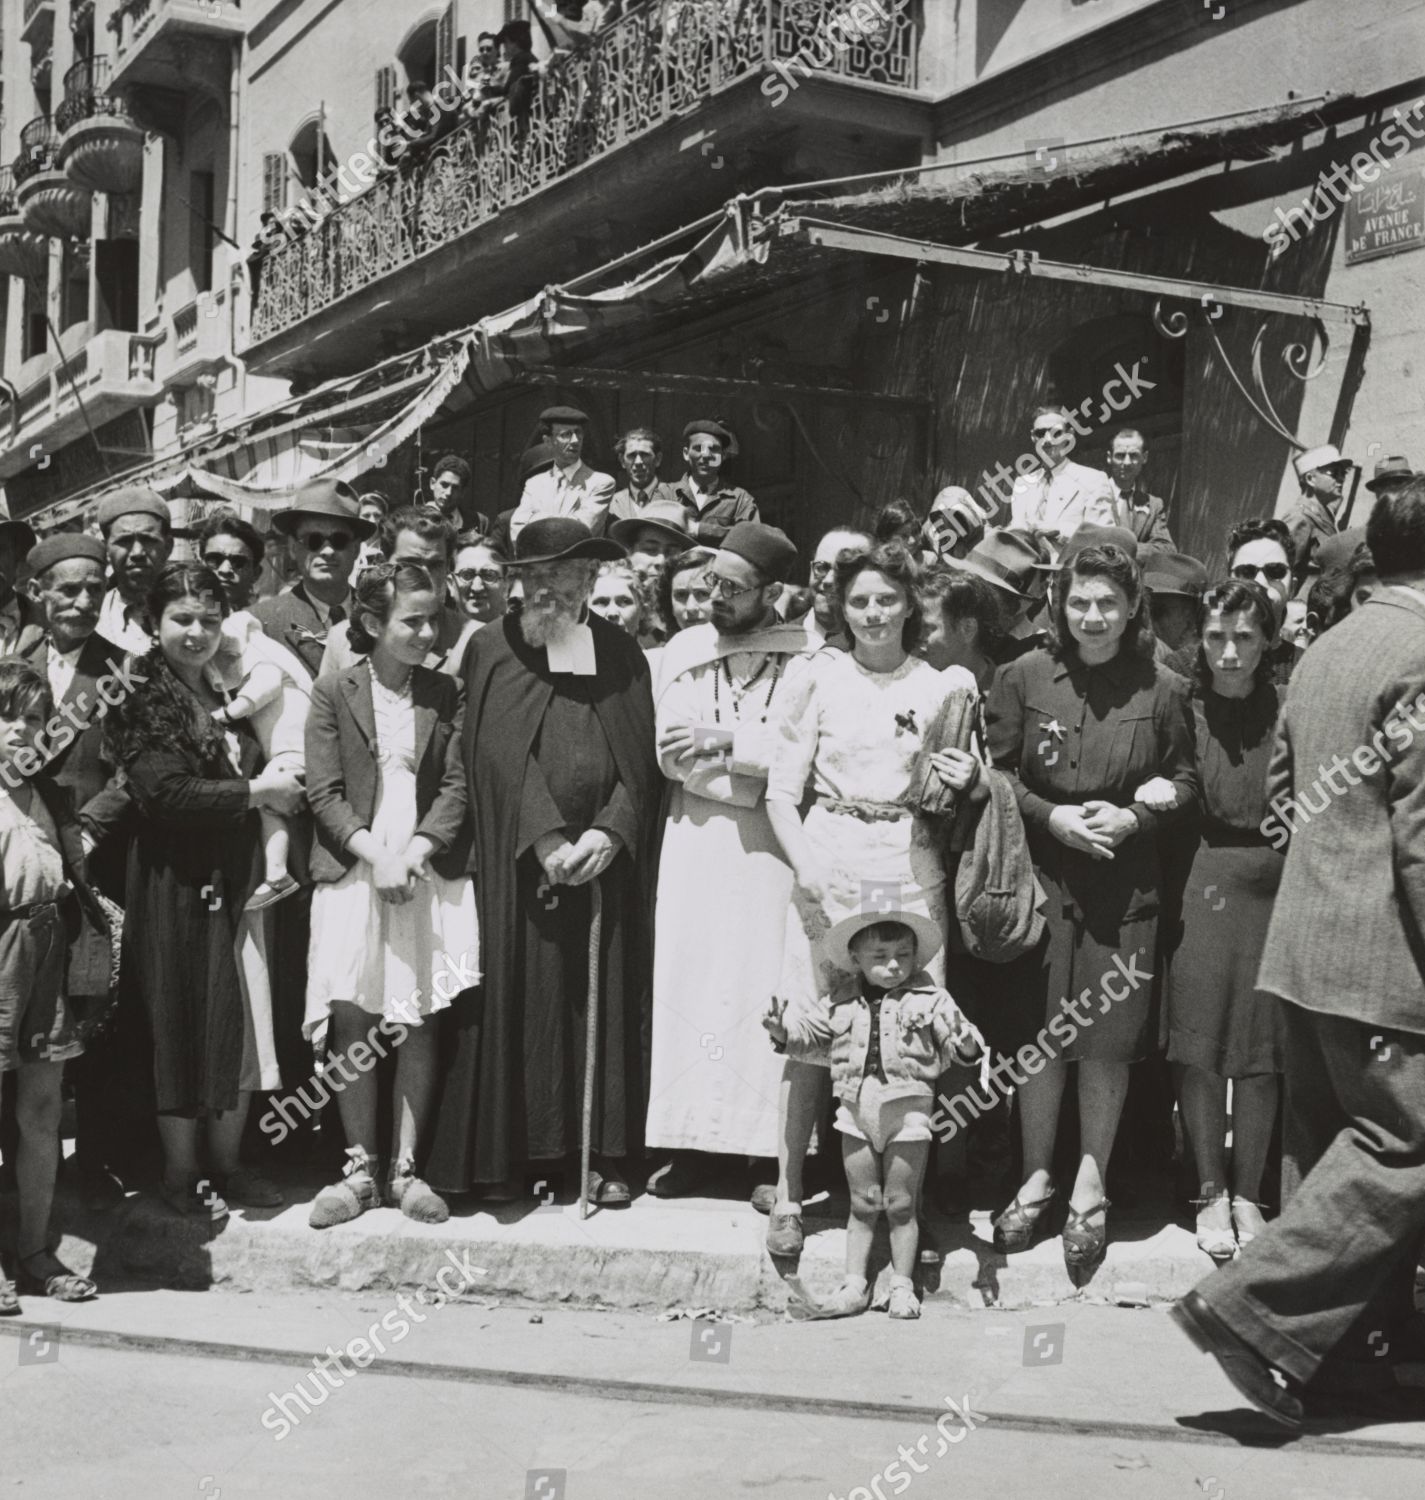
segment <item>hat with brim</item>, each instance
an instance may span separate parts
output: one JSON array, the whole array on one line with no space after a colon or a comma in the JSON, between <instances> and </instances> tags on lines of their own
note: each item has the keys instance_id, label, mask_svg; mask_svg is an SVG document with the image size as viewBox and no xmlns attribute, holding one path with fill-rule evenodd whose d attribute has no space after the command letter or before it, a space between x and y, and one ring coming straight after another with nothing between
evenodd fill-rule
<instances>
[{"instance_id":1,"label":"hat with brim","mask_svg":"<svg viewBox=\"0 0 1425 1500\"><path fill-rule=\"evenodd\" d=\"M1061 571L1069 566L1075 556L1088 547L1116 546L1136 562L1138 550L1137 537L1128 528L1087 523L1082 524L1066 539L1056 560L1052 563L1038 565L1048 571Z\"/></svg>"},{"instance_id":2,"label":"hat with brim","mask_svg":"<svg viewBox=\"0 0 1425 1500\"><path fill-rule=\"evenodd\" d=\"M526 479L553 466L557 456L554 446L546 441L541 441L524 450L519 459L520 478Z\"/></svg>"},{"instance_id":3,"label":"hat with brim","mask_svg":"<svg viewBox=\"0 0 1425 1500\"><path fill-rule=\"evenodd\" d=\"M678 501L653 500L634 516L615 522L609 529L610 536L630 549L642 528L652 528L664 538L677 543L682 551L695 544L690 532L687 512Z\"/></svg>"},{"instance_id":4,"label":"hat with brim","mask_svg":"<svg viewBox=\"0 0 1425 1500\"><path fill-rule=\"evenodd\" d=\"M302 518L315 518L330 521L339 521L357 540L365 540L376 532L376 524L361 517L355 492L344 480L318 479L307 482L296 489L288 506L272 515L272 528L285 535L295 535Z\"/></svg>"},{"instance_id":5,"label":"hat with brim","mask_svg":"<svg viewBox=\"0 0 1425 1500\"><path fill-rule=\"evenodd\" d=\"M1415 471L1408 458L1402 455L1391 455L1377 461L1372 479L1366 482L1365 487L1374 493L1386 484L1407 482L1415 477Z\"/></svg>"},{"instance_id":6,"label":"hat with brim","mask_svg":"<svg viewBox=\"0 0 1425 1500\"><path fill-rule=\"evenodd\" d=\"M525 525L515 541L515 554L508 565L515 568L538 564L580 560L609 561L627 557L626 549L612 538L595 537L586 525L573 517L552 516L540 518Z\"/></svg>"},{"instance_id":7,"label":"hat with brim","mask_svg":"<svg viewBox=\"0 0 1425 1500\"><path fill-rule=\"evenodd\" d=\"M1197 600L1209 584L1208 570L1198 559L1185 554L1160 552L1152 555L1143 565L1143 581L1156 599L1173 595Z\"/></svg>"},{"instance_id":8,"label":"hat with brim","mask_svg":"<svg viewBox=\"0 0 1425 1500\"><path fill-rule=\"evenodd\" d=\"M1353 467L1350 461L1344 458L1335 444L1324 444L1303 452L1294 459L1294 466L1299 478L1312 472L1339 468L1346 469Z\"/></svg>"},{"instance_id":9,"label":"hat with brim","mask_svg":"<svg viewBox=\"0 0 1425 1500\"><path fill-rule=\"evenodd\" d=\"M899 923L913 930L917 941L916 967L924 968L942 947L944 939L940 924L923 911L892 905L886 910L864 907L834 923L826 937L827 955L841 968L849 970L854 968L850 951L851 943L860 932L881 923ZM878 895L877 901L884 903L889 899Z\"/></svg>"},{"instance_id":10,"label":"hat with brim","mask_svg":"<svg viewBox=\"0 0 1425 1500\"><path fill-rule=\"evenodd\" d=\"M942 559L946 566L974 574L1018 600L1027 602L1034 597L1033 591L1037 583L1035 571L1041 564L1041 553L1025 538L1007 530L995 529L988 532L964 558L948 557Z\"/></svg>"}]
</instances>

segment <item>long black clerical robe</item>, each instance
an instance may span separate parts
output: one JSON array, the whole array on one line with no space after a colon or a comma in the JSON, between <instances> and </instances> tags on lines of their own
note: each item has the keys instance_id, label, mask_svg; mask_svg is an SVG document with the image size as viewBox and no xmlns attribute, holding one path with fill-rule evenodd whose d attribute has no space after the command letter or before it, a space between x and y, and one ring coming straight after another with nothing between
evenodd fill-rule
<instances>
[{"instance_id":1,"label":"long black clerical robe","mask_svg":"<svg viewBox=\"0 0 1425 1500\"><path fill-rule=\"evenodd\" d=\"M535 1163L553 1162L578 1149L581 1123L591 887L547 886L532 847L543 834L562 830L572 843L591 826L617 834L623 846L599 880L603 895L599 1038L592 1139L594 1153L620 1158L640 1149L647 1076L646 1024L651 982L650 853L661 793L648 665L632 639L597 617L589 620L595 643L595 675L551 674L544 649L527 646L513 616L476 633L466 657L465 757L474 821L472 865L480 920L484 984L456 999L448 1023L454 1030L426 1177L443 1192L503 1182Z\"/></svg>"}]
</instances>

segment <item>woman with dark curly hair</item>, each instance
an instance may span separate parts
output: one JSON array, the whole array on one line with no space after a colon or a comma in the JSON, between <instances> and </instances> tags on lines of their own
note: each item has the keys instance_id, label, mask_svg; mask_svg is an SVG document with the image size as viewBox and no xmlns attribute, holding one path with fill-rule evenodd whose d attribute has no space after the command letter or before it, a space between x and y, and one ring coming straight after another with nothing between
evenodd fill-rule
<instances>
[{"instance_id":1,"label":"woman with dark curly hair","mask_svg":"<svg viewBox=\"0 0 1425 1500\"><path fill-rule=\"evenodd\" d=\"M1192 703L1201 791L1201 825L1184 898L1181 938L1170 961L1166 994L1167 1057L1178 1075L1183 1122L1199 1176L1198 1246L1216 1260L1229 1259L1263 1227L1258 1200L1277 1108L1284 1041L1280 1003L1255 985L1284 859L1285 832L1274 845L1263 828L1270 820L1266 781L1280 701L1267 652L1276 620L1272 600L1256 582L1232 579L1210 589L1199 604L1199 649ZM1228 1079L1233 1084L1231 1187L1225 1153ZM1149 807L1165 805L1150 792Z\"/></svg>"},{"instance_id":2,"label":"woman with dark curly hair","mask_svg":"<svg viewBox=\"0 0 1425 1500\"><path fill-rule=\"evenodd\" d=\"M251 1090L277 1087L268 1009L261 1036L253 1015L263 1011L265 976L256 932L262 917L244 913L244 903L261 878L258 808L290 814L302 803L301 782L292 770L274 766L259 771L260 746L243 720L222 727L212 716L227 700L209 675L227 608L222 584L207 566L172 562L160 572L146 601L146 626L155 644L132 664L133 691L113 708L106 722L107 753L125 772L140 822L129 847L125 907L123 979L146 1013L152 1041L158 1121L164 1156L161 1196L175 1211L219 1221L228 1215L226 1199L252 1206L275 1206L283 1200L277 1189L238 1161ZM208 1160L206 1171L199 1160L200 1121L204 1123Z\"/></svg>"},{"instance_id":3,"label":"woman with dark curly hair","mask_svg":"<svg viewBox=\"0 0 1425 1500\"><path fill-rule=\"evenodd\" d=\"M792 869L795 882L778 996L796 1008L814 1007L842 972L827 937L835 921L877 899L927 915L944 930L946 920L944 874L937 843L928 825L904 804L923 737L953 690L977 693L974 677L959 667L940 672L915 654L922 622L919 567L903 545L894 542L840 554L835 566L835 594L853 644L849 652L825 646L811 658L810 670L777 694L772 723L779 738L769 766L765 807L774 833ZM782 1099L784 1121L778 1191L767 1242L772 1254L793 1254L801 1243L801 1169L816 1111L806 1105L828 1089L829 1056L819 1062L787 1060ZM978 778L979 764L965 752L948 752L946 781L964 791ZM944 985L943 954L926 965L934 984ZM854 1286L845 1294L849 1310L862 1299L864 1289ZM803 817L800 811L809 783L815 798ZM746 689L753 703L764 692L759 682Z\"/></svg>"},{"instance_id":4,"label":"woman with dark curly hair","mask_svg":"<svg viewBox=\"0 0 1425 1500\"><path fill-rule=\"evenodd\" d=\"M1191 716L1182 679L1155 665L1146 597L1137 565L1121 548L1109 542L1062 554L1052 597L1053 645L1032 651L1004 667L995 680L987 712L991 759L1013 781L1038 877L1047 895L1046 929L1033 982L1020 998L1023 1034L1043 1059L1039 1070L1015 1079L1022 1120L1025 1178L1013 1202L995 1221L996 1244L1005 1251L1026 1249L1055 1194L1051 1172L1061 1101L1070 1062L1077 1062L1081 1149L1063 1237L1065 1263L1072 1275L1097 1263L1107 1240L1106 1174L1133 1063L1148 1055L1157 1039L1151 1016L1162 878L1157 835L1164 824L1191 816L1197 797ZM1171 783L1172 806L1157 812L1140 800L1137 789L1155 778Z\"/></svg>"}]
</instances>

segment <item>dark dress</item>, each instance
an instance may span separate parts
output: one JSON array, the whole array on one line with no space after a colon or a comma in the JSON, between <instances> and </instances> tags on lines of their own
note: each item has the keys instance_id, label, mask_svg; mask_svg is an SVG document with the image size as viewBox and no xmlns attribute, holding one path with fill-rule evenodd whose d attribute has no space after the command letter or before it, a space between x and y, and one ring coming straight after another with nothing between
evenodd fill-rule
<instances>
[{"instance_id":1,"label":"dark dress","mask_svg":"<svg viewBox=\"0 0 1425 1500\"><path fill-rule=\"evenodd\" d=\"M435 1188L454 1192L507 1181L533 1163L560 1161L580 1146L592 886L548 886L532 848L542 834L564 828L571 842L593 825L617 833L623 845L599 880L602 897L598 1045L592 1136L593 1152L616 1159L640 1150L647 1089L646 1022L650 999L649 853L663 780L657 764L648 665L637 645L614 626L592 617L598 673L588 676L550 673L545 650L525 644L516 619L509 616L474 635L466 657L465 759L474 818L473 863L482 940L483 986L455 998L450 1015L454 1041L442 1088L427 1176Z\"/></svg>"},{"instance_id":2,"label":"dark dress","mask_svg":"<svg viewBox=\"0 0 1425 1500\"><path fill-rule=\"evenodd\" d=\"M128 787L139 813L128 855L121 983L137 997L148 1026L158 1112L188 1117L234 1108L238 1101L247 1016L233 947L245 901L260 877L259 817L248 805L250 776L255 776L262 752L255 738L240 725L241 763L200 766L194 757L178 749L146 749L127 767Z\"/></svg>"},{"instance_id":3,"label":"dark dress","mask_svg":"<svg viewBox=\"0 0 1425 1500\"><path fill-rule=\"evenodd\" d=\"M1284 857L1260 831L1268 812L1267 777L1279 707L1278 689L1268 680L1243 699L1227 699L1206 688L1193 697L1197 753L1202 790L1201 827L1183 903L1182 938L1169 967L1166 1019L1168 1060L1200 1067L1220 1076L1235 1077L1280 1072L1283 1066L1283 1025L1279 1002L1255 987Z\"/></svg>"},{"instance_id":4,"label":"dark dress","mask_svg":"<svg viewBox=\"0 0 1425 1500\"><path fill-rule=\"evenodd\" d=\"M1048 898L1045 933L1035 966L1015 965L1027 983L1015 1009L1031 1029L1050 1027L1049 1051L1067 1060L1139 1061L1157 1040L1155 972L1161 877L1158 836L1162 828L1192 817L1197 800L1191 717L1184 681L1148 660L1124 652L1099 667L1058 662L1047 650L1035 650L1001 668L990 697L986 721L991 760L1013 780L1037 874ZM1048 828L1056 806L1103 799L1132 810L1140 827L1114 849L1112 861L1101 861L1061 843ZM1132 799L1142 782L1161 775L1179 787L1178 807L1158 814Z\"/></svg>"}]
</instances>

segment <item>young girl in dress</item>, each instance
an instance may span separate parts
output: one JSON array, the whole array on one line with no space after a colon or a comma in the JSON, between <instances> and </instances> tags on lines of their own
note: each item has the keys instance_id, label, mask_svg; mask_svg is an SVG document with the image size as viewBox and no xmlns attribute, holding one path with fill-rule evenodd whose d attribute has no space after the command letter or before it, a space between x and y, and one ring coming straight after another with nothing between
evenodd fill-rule
<instances>
[{"instance_id":1,"label":"young girl in dress","mask_svg":"<svg viewBox=\"0 0 1425 1500\"><path fill-rule=\"evenodd\" d=\"M326 1077L337 1098L348 1147L343 1179L319 1193L309 1221L317 1229L350 1220L385 1200L413 1219L437 1223L449 1217L446 1203L416 1175L416 1158L433 1097L436 1074L436 1014L479 978L475 894L466 870L469 848L465 775L461 759L462 687L453 677L421 666L437 635L440 599L430 573L415 564L383 563L364 572L356 592L348 642L367 659L315 683L306 734L307 794L317 825L305 1031L320 1045L330 1019L331 1050ZM392 1162L384 1182L376 1137L378 1107L375 1061L395 1049Z\"/></svg>"}]
</instances>

